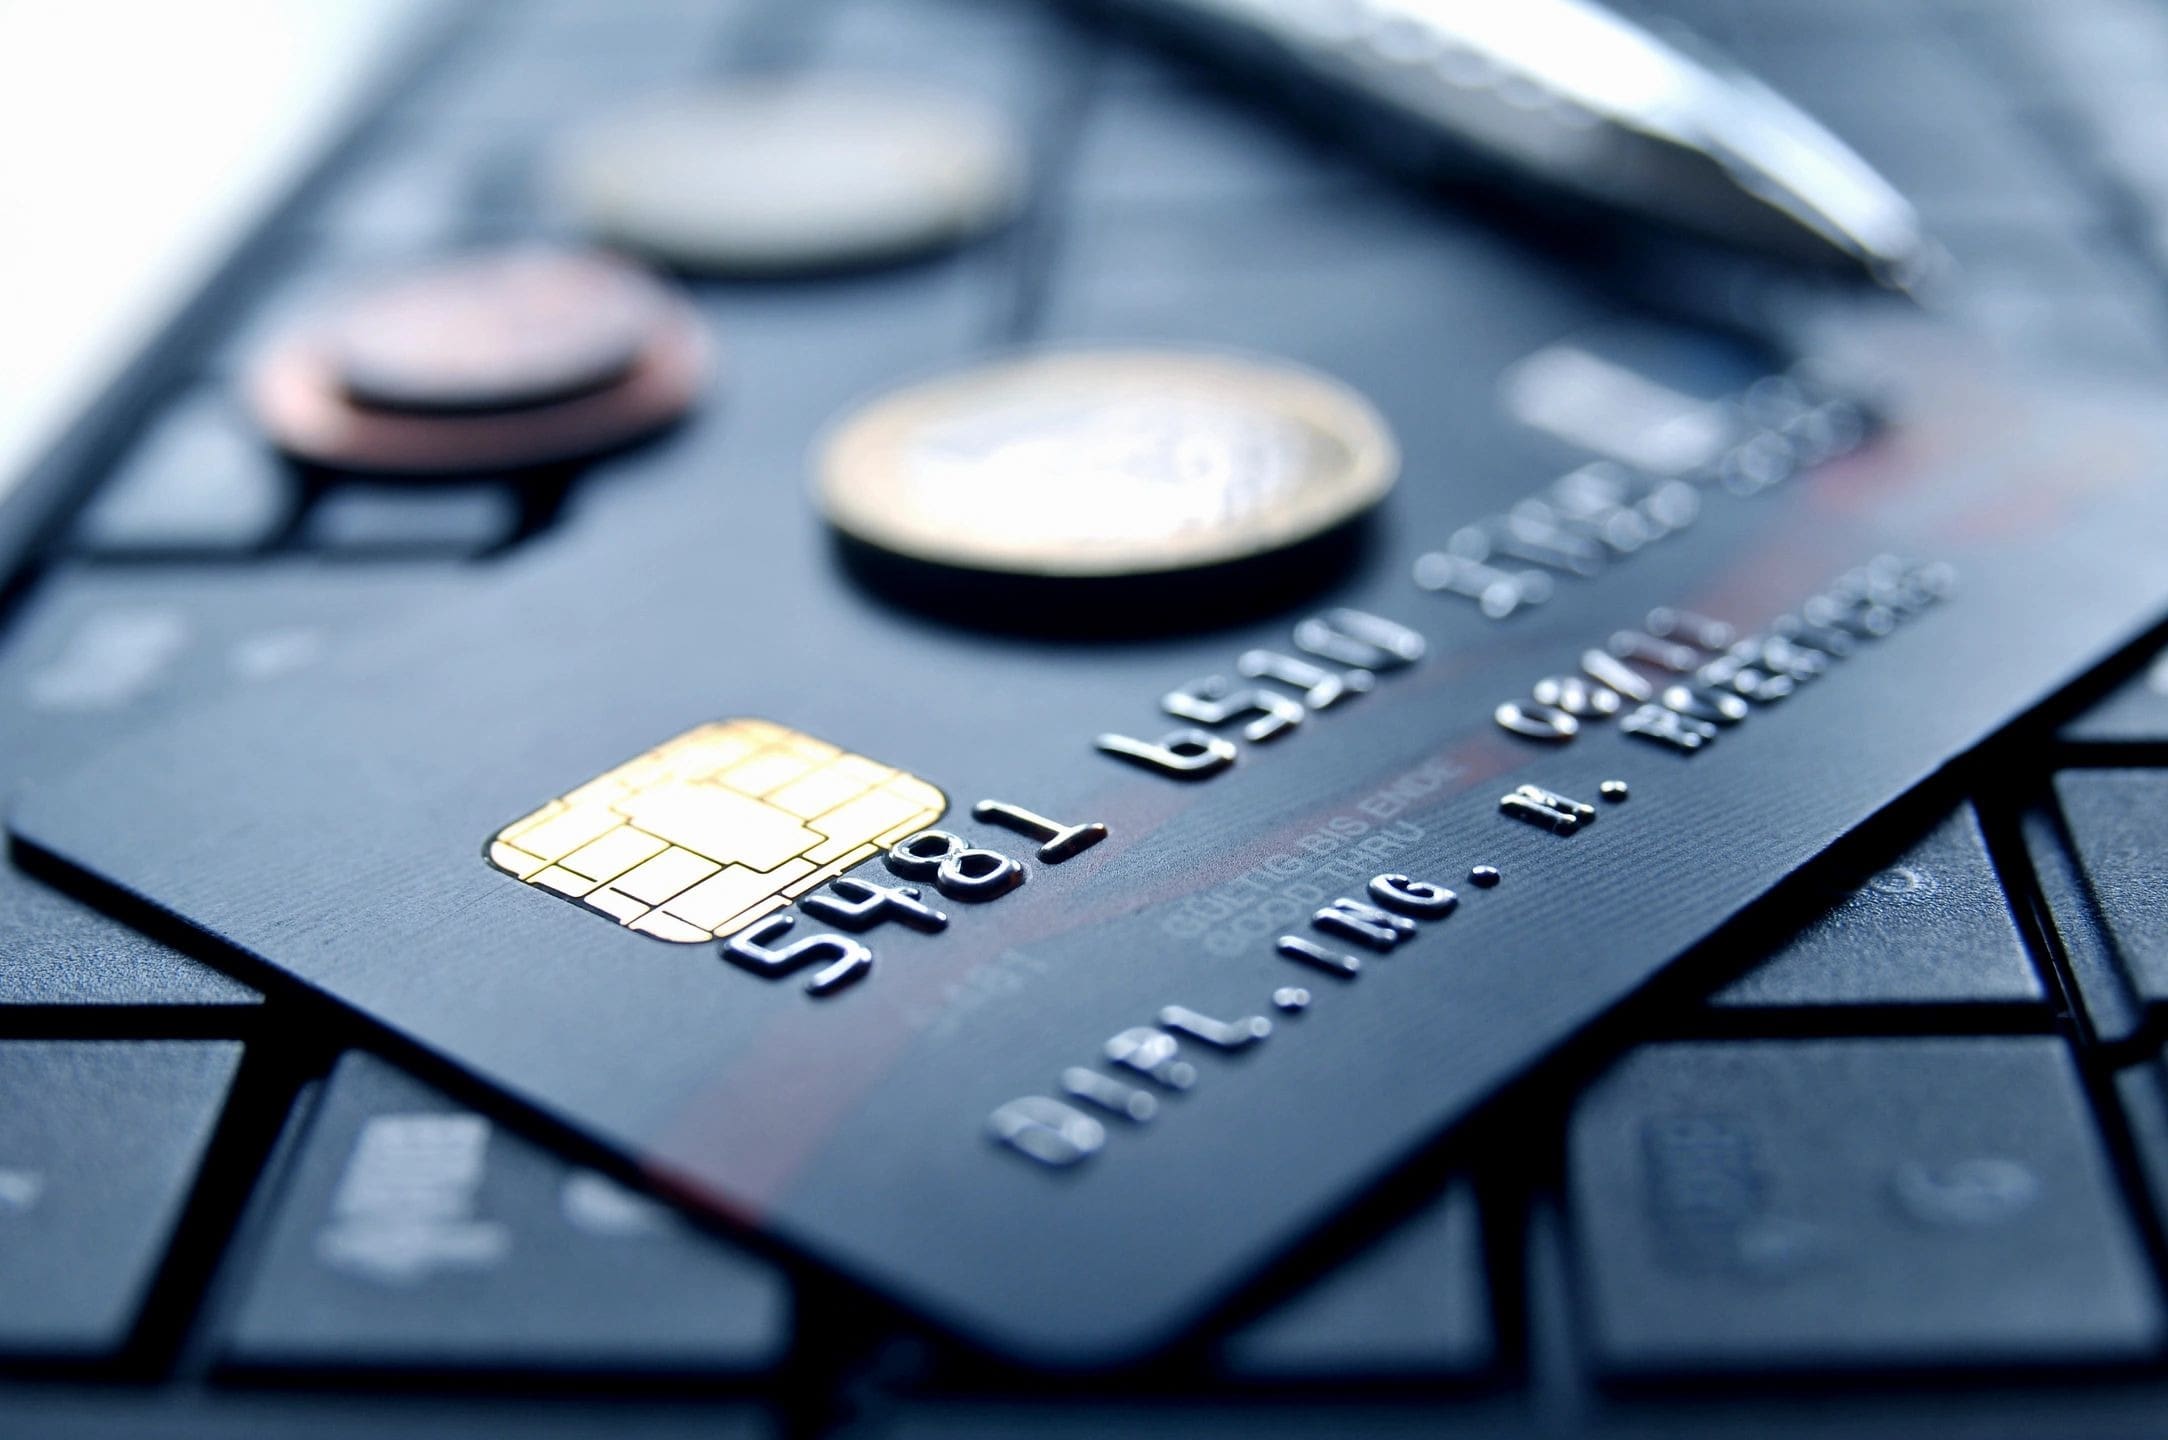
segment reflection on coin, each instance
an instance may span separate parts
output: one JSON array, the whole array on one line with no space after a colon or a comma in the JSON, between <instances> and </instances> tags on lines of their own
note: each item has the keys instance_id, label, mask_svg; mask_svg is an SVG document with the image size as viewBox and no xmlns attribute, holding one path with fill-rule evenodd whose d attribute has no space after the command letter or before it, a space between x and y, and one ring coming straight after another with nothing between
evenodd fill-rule
<instances>
[{"instance_id":1,"label":"reflection on coin","mask_svg":"<svg viewBox=\"0 0 2168 1440\"><path fill-rule=\"evenodd\" d=\"M415 474L501 471L580 458L629 443L678 419L693 402L708 372L708 345L694 312L660 283L618 260L582 253L514 250L464 258L361 292L320 322L304 324L270 346L251 371L247 392L259 422L278 446L299 459L339 469Z\"/></svg>"},{"instance_id":2,"label":"reflection on coin","mask_svg":"<svg viewBox=\"0 0 2168 1440\"><path fill-rule=\"evenodd\" d=\"M896 391L848 417L826 439L817 458L816 488L831 522L855 539L913 559L969 569L1035 576L1104 577L1158 574L1256 557L1321 535L1375 505L1397 477L1398 451L1384 420L1361 396L1333 380L1290 364L1211 353L1085 350L1016 358Z\"/></svg>"},{"instance_id":3,"label":"reflection on coin","mask_svg":"<svg viewBox=\"0 0 2168 1440\"><path fill-rule=\"evenodd\" d=\"M592 255L539 249L457 259L413 273L371 291L334 316L325 340L348 394L358 403L385 408L450 412L504 409L547 403L605 386L625 376L648 339L665 300L656 282L627 265Z\"/></svg>"},{"instance_id":4,"label":"reflection on coin","mask_svg":"<svg viewBox=\"0 0 2168 1440\"><path fill-rule=\"evenodd\" d=\"M894 79L746 79L718 89L659 96L603 118L572 134L556 157L554 180L563 204L594 238L688 269L740 273L812 270L893 258L964 239L1008 219L1021 201L1024 171L1021 148L1005 117L984 105Z\"/></svg>"}]
</instances>

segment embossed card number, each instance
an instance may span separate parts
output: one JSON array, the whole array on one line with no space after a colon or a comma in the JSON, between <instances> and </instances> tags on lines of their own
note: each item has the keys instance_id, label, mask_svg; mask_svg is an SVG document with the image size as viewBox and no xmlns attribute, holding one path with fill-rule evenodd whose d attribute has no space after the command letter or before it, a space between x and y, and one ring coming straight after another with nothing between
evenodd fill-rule
<instances>
[{"instance_id":1,"label":"embossed card number","mask_svg":"<svg viewBox=\"0 0 2168 1440\"><path fill-rule=\"evenodd\" d=\"M944 929L949 917L927 901L924 886L966 904L990 901L1023 885L1028 872L1020 861L928 825L946 814L947 796L925 781L772 722L742 718L700 725L565 794L499 831L486 848L490 863L528 884L570 900L637 932L680 944L720 940L722 957L753 974L775 979L813 968L805 989L814 996L833 995L872 971L875 952L861 940L831 932L793 934L799 916L782 912L793 899L811 916L859 933L891 920L925 932ZM1017 805L989 800L975 806L975 818L1033 839L1040 862L1059 865L1106 837L1105 824L1062 824ZM894 875L920 884L888 885L841 873L879 854Z\"/></svg>"}]
</instances>

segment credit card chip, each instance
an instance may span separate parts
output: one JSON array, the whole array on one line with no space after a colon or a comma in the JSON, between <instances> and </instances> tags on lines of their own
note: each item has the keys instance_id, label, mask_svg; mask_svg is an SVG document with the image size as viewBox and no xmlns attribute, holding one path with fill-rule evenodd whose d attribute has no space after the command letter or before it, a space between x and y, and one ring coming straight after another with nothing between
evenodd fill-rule
<instances>
[{"instance_id":1,"label":"credit card chip","mask_svg":"<svg viewBox=\"0 0 2168 1440\"><path fill-rule=\"evenodd\" d=\"M487 847L489 863L528 884L558 894L641 933L685 944L729 935L942 817L948 805L944 793L921 779L772 722L741 718L702 724L580 786L498 831Z\"/></svg>"}]
</instances>

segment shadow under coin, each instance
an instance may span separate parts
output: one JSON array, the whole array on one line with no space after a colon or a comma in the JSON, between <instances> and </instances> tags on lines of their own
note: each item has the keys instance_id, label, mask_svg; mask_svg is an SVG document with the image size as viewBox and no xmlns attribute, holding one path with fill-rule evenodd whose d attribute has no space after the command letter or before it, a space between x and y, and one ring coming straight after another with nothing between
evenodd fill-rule
<instances>
[{"instance_id":1,"label":"shadow under coin","mask_svg":"<svg viewBox=\"0 0 2168 1440\"><path fill-rule=\"evenodd\" d=\"M1375 544L1375 526L1366 514L1295 545L1264 554L1201 568L1118 577L1029 575L951 567L902 556L833 531L830 538L841 570L854 582L884 602L937 622L981 633L1079 640L1128 640L1202 633L1253 622L1311 600L1358 571Z\"/></svg>"}]
</instances>

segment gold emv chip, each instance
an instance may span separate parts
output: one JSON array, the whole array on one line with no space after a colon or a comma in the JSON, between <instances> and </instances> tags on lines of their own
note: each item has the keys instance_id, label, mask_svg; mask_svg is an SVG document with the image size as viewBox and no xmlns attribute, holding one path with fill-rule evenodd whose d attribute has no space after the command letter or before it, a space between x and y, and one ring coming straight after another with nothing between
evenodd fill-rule
<instances>
[{"instance_id":1,"label":"gold emv chip","mask_svg":"<svg viewBox=\"0 0 2168 1440\"><path fill-rule=\"evenodd\" d=\"M948 807L945 794L925 781L772 722L740 718L701 725L563 795L499 831L487 848L489 862L525 882L574 900L628 928L671 941L694 944L730 934L940 818Z\"/></svg>"}]
</instances>

